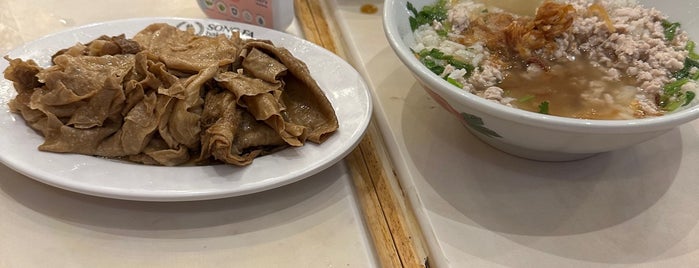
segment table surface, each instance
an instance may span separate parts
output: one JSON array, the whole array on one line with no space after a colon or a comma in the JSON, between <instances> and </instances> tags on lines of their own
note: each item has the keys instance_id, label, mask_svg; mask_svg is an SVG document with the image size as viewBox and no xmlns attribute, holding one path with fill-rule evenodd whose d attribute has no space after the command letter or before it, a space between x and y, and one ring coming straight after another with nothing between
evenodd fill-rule
<instances>
[{"instance_id":1,"label":"table surface","mask_svg":"<svg viewBox=\"0 0 699 268\"><path fill-rule=\"evenodd\" d=\"M283 187L251 195L207 201L158 203L117 200L82 195L48 186L17 173L4 165L0 166L0 267L218 267L222 265L240 267L375 267L377 262L346 164L341 162L316 175ZM87 24L117 19L164 16L173 17L205 18L195 0L143 1L126 0L112 1L34 1L28 5L26 1L2 0L0 7L0 56L24 43L55 32ZM296 22L286 30L290 33L300 35Z\"/></svg>"},{"instance_id":2,"label":"table surface","mask_svg":"<svg viewBox=\"0 0 699 268\"><path fill-rule=\"evenodd\" d=\"M601 154L582 161L555 163L528 161L502 153L480 142L429 98L401 64L386 42L381 25L382 0L335 0L327 2L340 28L353 64L364 76L374 92L375 120L380 128L405 195L410 202L427 244L431 267L697 267L699 260L699 165L699 121L689 123L660 137L627 149ZM209 201L166 203L132 202L91 197L58 189L33 181L0 164L0 267L95 266L201 267L232 263L238 266L369 267L377 264L346 165L342 162L317 175L284 187L252 195ZM0 5L0 54L23 43L53 32L89 23L115 19L150 16L204 17L194 1L150 1L147 8L132 8L141 2L131 0L111 1L34 1L31 6L19 0L3 0ZM377 14L361 14L359 5L371 2L380 8ZM287 31L299 34L294 25Z\"/></svg>"}]
</instances>

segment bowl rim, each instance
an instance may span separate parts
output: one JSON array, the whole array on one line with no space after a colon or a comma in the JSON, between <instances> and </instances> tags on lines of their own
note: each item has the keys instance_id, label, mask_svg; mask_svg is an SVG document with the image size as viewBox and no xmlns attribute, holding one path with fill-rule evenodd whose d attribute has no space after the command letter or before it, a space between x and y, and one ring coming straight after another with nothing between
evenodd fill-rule
<instances>
[{"instance_id":1,"label":"bowl rim","mask_svg":"<svg viewBox=\"0 0 699 268\"><path fill-rule=\"evenodd\" d=\"M382 18L384 32L393 51L404 64L417 78L430 86L433 91L440 95L446 95L446 100L454 99L462 101L472 109L483 112L506 121L548 129L582 132L587 133L635 133L670 129L674 127L699 118L699 102L695 99L691 106L684 107L680 110L656 117L633 119L605 120L595 119L581 119L542 114L511 107L490 101L458 88L449 83L423 66L411 51L400 34L396 20L389 19L397 16L401 12L409 17L409 12L405 4L398 6L400 2L406 4L407 0L385 0Z\"/></svg>"}]
</instances>

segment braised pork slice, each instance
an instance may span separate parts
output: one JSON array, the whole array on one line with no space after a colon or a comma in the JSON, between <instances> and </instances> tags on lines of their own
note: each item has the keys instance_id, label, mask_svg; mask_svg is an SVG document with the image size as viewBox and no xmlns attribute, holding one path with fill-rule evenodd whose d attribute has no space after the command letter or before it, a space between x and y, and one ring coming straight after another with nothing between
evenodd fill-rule
<instances>
[{"instance_id":1,"label":"braised pork slice","mask_svg":"<svg viewBox=\"0 0 699 268\"><path fill-rule=\"evenodd\" d=\"M236 36L231 38L198 36L166 24L152 24L137 34L133 40L120 36L99 38L86 44L78 44L60 51L53 56L51 66L43 68L31 60L9 59L10 65L4 72L5 77L13 82L18 95L8 103L12 111L22 115L28 125L42 134L45 139L39 150L62 153L75 153L122 159L144 164L159 165L207 164L221 162L240 166L249 165L256 157L274 152L290 146L302 146L308 140L319 144L339 127L333 108L303 62L294 57L288 50L277 47L268 41L242 40Z\"/></svg>"}]
</instances>

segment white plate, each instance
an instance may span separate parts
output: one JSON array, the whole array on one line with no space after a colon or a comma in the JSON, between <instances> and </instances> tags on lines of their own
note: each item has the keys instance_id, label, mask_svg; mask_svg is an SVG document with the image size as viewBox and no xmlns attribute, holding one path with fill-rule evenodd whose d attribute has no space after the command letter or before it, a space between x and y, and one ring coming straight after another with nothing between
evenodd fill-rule
<instances>
[{"instance_id":1,"label":"white plate","mask_svg":"<svg viewBox=\"0 0 699 268\"><path fill-rule=\"evenodd\" d=\"M291 183L315 174L341 160L358 144L370 120L372 105L369 91L364 81L354 68L332 53L309 42L288 34L250 25L224 21L175 18L141 18L92 24L44 37L9 52L11 58L33 59L43 66L50 65L50 56L60 49L71 46L77 42L88 42L101 35L116 35L124 33L129 38L151 23L163 22L182 27L192 26L199 34L215 34L229 32L234 29L254 38L272 40L276 45L285 47L308 65L312 75L317 81L334 107L339 121L339 130L321 145L309 143L302 147L288 149L255 159L251 166L241 167L226 165L167 167L150 166L123 162L82 155L41 152L36 148L44 141L42 137L26 125L21 116L9 112L7 104L16 94L11 82L4 79L0 80L0 161L14 170L42 182L61 188L86 194L119 199L154 201L174 201L210 199L242 195L262 191ZM7 61L1 60L0 69L5 70L8 65Z\"/></svg>"}]
</instances>

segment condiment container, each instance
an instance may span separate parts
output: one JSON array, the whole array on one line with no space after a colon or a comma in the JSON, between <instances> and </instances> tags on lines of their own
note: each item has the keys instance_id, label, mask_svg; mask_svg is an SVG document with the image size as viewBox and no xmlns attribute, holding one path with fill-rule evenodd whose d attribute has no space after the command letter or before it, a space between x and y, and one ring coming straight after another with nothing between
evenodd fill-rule
<instances>
[{"instance_id":1,"label":"condiment container","mask_svg":"<svg viewBox=\"0 0 699 268\"><path fill-rule=\"evenodd\" d=\"M290 25L294 17L294 9L293 0L197 0L200 7L207 16L211 18L240 22L256 25L283 31Z\"/></svg>"}]
</instances>

